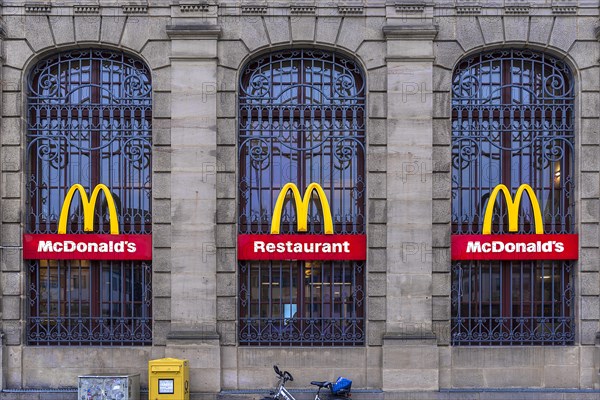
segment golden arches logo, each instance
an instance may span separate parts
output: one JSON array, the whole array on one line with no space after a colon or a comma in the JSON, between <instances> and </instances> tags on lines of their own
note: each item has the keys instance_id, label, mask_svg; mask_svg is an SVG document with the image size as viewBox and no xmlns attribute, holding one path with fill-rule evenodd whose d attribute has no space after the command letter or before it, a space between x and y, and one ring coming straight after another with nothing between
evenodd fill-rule
<instances>
[{"instance_id":1,"label":"golden arches logo","mask_svg":"<svg viewBox=\"0 0 600 400\"><path fill-rule=\"evenodd\" d=\"M107 186L103 184L99 184L95 187L89 200L86 192L83 186L79 184L74 184L67 193L60 213L58 229L58 234L66 234L68 217L71 203L75 192L79 192L83 209L84 221L84 231L89 232L93 231L94 217L94 209L99 194L102 190L106 199L109 213L110 225L110 234L119 234L118 220L117 213L113 197Z\"/></svg>"},{"instance_id":2,"label":"golden arches logo","mask_svg":"<svg viewBox=\"0 0 600 400\"><path fill-rule=\"evenodd\" d=\"M508 188L503 184L499 184L492 191L489 198L484 217L482 231L483 234L491 234L491 227L494 207L498 194L502 191L507 205L508 223L508 228L509 232L518 232L518 216L520 203L524 192L528 193L534 217L535 229L535 234L544 234L543 228L542 217L539 203L535 193L531 186L524 184L520 185L516 192L514 200Z\"/></svg>"},{"instance_id":3,"label":"golden arches logo","mask_svg":"<svg viewBox=\"0 0 600 400\"><path fill-rule=\"evenodd\" d=\"M291 191L295 206L297 217L297 230L300 232L306 232L308 228L308 218L309 206L313 191L316 191L321 205L323 217L325 234L333 234L333 223L329 203L324 191L320 185L316 183L312 183L307 187L302 198L298 187L292 183L287 183L281 190L276 201L271 224L271 234L279 234L280 230L281 216L287 193Z\"/></svg>"}]
</instances>

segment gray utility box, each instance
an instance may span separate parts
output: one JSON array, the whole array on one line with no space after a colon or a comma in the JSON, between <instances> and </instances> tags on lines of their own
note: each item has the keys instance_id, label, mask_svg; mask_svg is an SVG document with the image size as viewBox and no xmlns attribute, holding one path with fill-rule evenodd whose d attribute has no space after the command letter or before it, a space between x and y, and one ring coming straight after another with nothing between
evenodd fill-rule
<instances>
[{"instance_id":1,"label":"gray utility box","mask_svg":"<svg viewBox=\"0 0 600 400\"><path fill-rule=\"evenodd\" d=\"M123 374L91 374L78 377L78 400L139 400L140 386L140 378L139 374L133 374L129 375Z\"/></svg>"}]
</instances>

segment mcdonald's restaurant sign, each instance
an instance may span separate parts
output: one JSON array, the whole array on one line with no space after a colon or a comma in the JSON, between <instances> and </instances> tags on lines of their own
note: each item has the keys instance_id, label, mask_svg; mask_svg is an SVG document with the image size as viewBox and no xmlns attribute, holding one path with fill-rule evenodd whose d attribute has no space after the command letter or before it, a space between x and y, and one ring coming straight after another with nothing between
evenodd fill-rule
<instances>
[{"instance_id":1,"label":"mcdonald's restaurant sign","mask_svg":"<svg viewBox=\"0 0 600 400\"><path fill-rule=\"evenodd\" d=\"M316 260L366 260L366 235L334 234L332 216L328 200L321 186L316 183L311 183L307 188L303 197L295 184L287 183L281 190L276 201L271 223L270 234L244 234L238 236L238 260L301 260L305 261ZM308 215L310 202L313 196L313 192L317 193L323 214L324 228L324 234L311 235L307 234L280 234L280 227L282 212L287 194L291 191L297 215L297 232L304 232L308 231Z\"/></svg>"},{"instance_id":2,"label":"mcdonald's restaurant sign","mask_svg":"<svg viewBox=\"0 0 600 400\"><path fill-rule=\"evenodd\" d=\"M491 193L485 210L481 235L453 235L451 239L451 259L456 260L573 260L578 259L578 234L544 234L544 230L540 206L534 190L527 184L520 185L513 199L509 190L505 185L501 184L495 187ZM525 191L529 197L535 224L535 234L492 234L492 220L495 203L499 193L503 194L507 206L508 232L518 232L518 218L520 202Z\"/></svg>"},{"instance_id":3,"label":"mcdonald's restaurant sign","mask_svg":"<svg viewBox=\"0 0 600 400\"><path fill-rule=\"evenodd\" d=\"M117 211L113 197L107 186L100 184L95 187L89 199L83 185L75 184L68 191L63 204L59 218L57 234L23 234L23 251L24 259L56 259L67 260L71 259L94 260L150 260L152 256L152 235L146 234L120 234L119 229ZM80 195L84 220L84 232L94 232L94 212L100 193L104 194L108 209L110 228L110 234L96 234L92 233L76 234L67 234L67 226L71 204L76 192Z\"/></svg>"}]
</instances>

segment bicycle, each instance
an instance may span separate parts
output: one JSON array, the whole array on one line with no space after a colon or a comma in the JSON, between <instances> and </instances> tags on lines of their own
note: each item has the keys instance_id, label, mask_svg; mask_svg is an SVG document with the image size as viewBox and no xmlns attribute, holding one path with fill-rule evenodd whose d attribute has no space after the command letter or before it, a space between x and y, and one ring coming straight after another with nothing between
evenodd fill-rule
<instances>
[{"instance_id":1,"label":"bicycle","mask_svg":"<svg viewBox=\"0 0 600 400\"><path fill-rule=\"evenodd\" d=\"M277 365L274 365L273 368L278 377L278 382L276 391L270 393L270 396L262 400L296 400L294 396L289 392L285 386L286 382L294 380L292 375L287 371L280 371ZM347 398L351 396L350 392L351 382L345 378L340 377L337 381L344 380L339 386L338 390L334 390L335 383L328 381L311 381L311 385L319 387L315 395L314 400L321 400L320 394L322 389L329 388L334 396Z\"/></svg>"}]
</instances>

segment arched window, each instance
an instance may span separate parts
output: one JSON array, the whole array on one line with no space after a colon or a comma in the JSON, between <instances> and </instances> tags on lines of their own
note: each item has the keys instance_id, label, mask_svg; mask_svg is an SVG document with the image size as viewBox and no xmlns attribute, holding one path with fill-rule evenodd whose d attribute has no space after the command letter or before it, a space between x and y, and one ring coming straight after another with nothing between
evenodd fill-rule
<instances>
[{"instance_id":1,"label":"arched window","mask_svg":"<svg viewBox=\"0 0 600 400\"><path fill-rule=\"evenodd\" d=\"M575 231L574 204L574 94L572 74L565 63L548 55L528 50L503 49L474 55L460 62L453 73L452 92L452 234L482 234L483 214L492 190L496 185L504 184L513 195L521 184L528 184L533 188L539 201L545 233L567 234ZM574 342L573 261L492 261L452 262L452 343L456 345L566 345ZM524 195L520 206L518 233L535 233L531 201ZM508 233L507 202L495 200L492 227L492 233Z\"/></svg>"},{"instance_id":2,"label":"arched window","mask_svg":"<svg viewBox=\"0 0 600 400\"><path fill-rule=\"evenodd\" d=\"M120 234L150 234L152 229L151 208L151 130L152 108L150 73L142 62L121 52L91 49L65 52L42 60L33 67L28 79L26 173L26 233L56 234L61 210L68 190L74 184L81 184L89 194L99 184L105 184L112 193L116 205ZM31 345L138 345L151 344L151 264L147 262L127 261L53 260L28 260L27 342ZM66 233L84 233L83 225L84 213L78 198L71 203ZM107 200L95 204L94 233L110 233Z\"/></svg>"},{"instance_id":3,"label":"arched window","mask_svg":"<svg viewBox=\"0 0 600 400\"><path fill-rule=\"evenodd\" d=\"M322 186L330 204L335 234L365 234L365 89L362 71L354 61L330 52L300 49L272 53L252 61L243 69L240 79L239 106L239 209L238 230L240 234L268 234L277 196L285 184L293 183L303 192L309 184L315 182ZM239 261L239 343L245 345L301 345L305 346L360 345L364 343L365 299L364 282L365 262L334 261ZM323 223L319 203L314 195L308 213L308 234L323 234ZM282 213L281 233L295 233L297 217L292 201L287 201Z\"/></svg>"}]
</instances>

